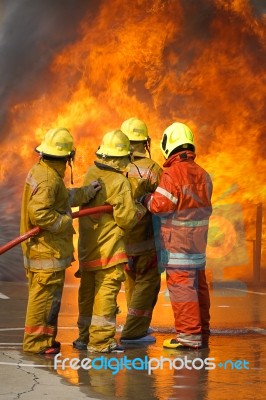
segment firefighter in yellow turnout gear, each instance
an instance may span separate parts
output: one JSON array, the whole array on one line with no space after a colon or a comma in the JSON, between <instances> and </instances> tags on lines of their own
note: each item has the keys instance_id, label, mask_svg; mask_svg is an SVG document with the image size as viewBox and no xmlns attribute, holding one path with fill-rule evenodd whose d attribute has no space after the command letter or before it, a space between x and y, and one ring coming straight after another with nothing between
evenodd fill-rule
<instances>
[{"instance_id":1,"label":"firefighter in yellow turnout gear","mask_svg":"<svg viewBox=\"0 0 266 400\"><path fill-rule=\"evenodd\" d=\"M121 337L121 343L146 342L154 342L155 338L147 334L151 322L153 309L157 301L158 293L160 289L160 273L157 267L157 261L152 222L152 216L148 211L145 216L139 221L137 225L126 234L126 249L129 261L125 271L126 278L125 285L126 298L128 307L128 313ZM140 198L148 193L154 192L158 184L162 170L158 164L150 158L150 140L146 124L141 120L137 118L131 118L123 122L121 129L128 137L133 151L133 157L134 159L130 165L130 169L127 175L132 187L133 197L136 199ZM148 151L149 157L146 156Z\"/></svg>"},{"instance_id":2,"label":"firefighter in yellow turnout gear","mask_svg":"<svg viewBox=\"0 0 266 400\"><path fill-rule=\"evenodd\" d=\"M73 346L78 349L85 349L89 352L101 352L106 353L123 351L123 348L115 341L117 305L117 296L124 280L124 266L128 261L124 240L125 231L134 227L146 212L145 207L135 202L132 196L131 187L127 179L123 174L127 169L130 159L130 141L119 129L105 134L101 145L96 153L97 158L93 166L89 167L85 177L84 184L95 179L100 181L102 189L92 201L92 206L98 206L106 204L113 206L113 212L85 217L79 220L79 243L78 247L79 257L79 268L81 276L78 301L79 309L78 325L79 331L79 337L73 342Z\"/></svg>"},{"instance_id":3,"label":"firefighter in yellow turnout gear","mask_svg":"<svg viewBox=\"0 0 266 400\"><path fill-rule=\"evenodd\" d=\"M58 313L59 313L65 276L65 270L73 260L73 236L74 230L72 226L71 206L78 206L84 203L88 203L101 187L96 181L85 187L79 188L67 189L63 180L67 163L71 164L75 154L72 136L66 128L50 129L46 134L40 146L35 149L41 156L39 161L32 167L27 176L24 188L21 212L21 235L38 225L42 230L39 234L22 243L22 247L29 291L23 345L23 351L44 354L57 354L60 350L60 343L56 341Z\"/></svg>"}]
</instances>

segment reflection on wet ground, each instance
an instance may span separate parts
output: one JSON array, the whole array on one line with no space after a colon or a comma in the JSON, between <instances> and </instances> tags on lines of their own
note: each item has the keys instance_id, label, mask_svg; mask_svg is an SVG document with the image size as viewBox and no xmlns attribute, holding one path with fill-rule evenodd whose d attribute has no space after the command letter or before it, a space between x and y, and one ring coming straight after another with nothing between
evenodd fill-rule
<instances>
[{"instance_id":1,"label":"reflection on wet ground","mask_svg":"<svg viewBox=\"0 0 266 400\"><path fill-rule=\"evenodd\" d=\"M146 400L157 399L161 400L172 399L215 399L219 400L238 399L265 399L266 384L265 380L266 358L265 354L266 348L265 339L258 335L249 335L229 337L217 336L212 337L209 349L198 350L172 350L162 349L162 344L165 334L156 333L156 345L129 347L123 354L91 355L84 351L73 350L70 345L62 345L61 357L57 359L56 364L54 359L46 359L35 356L23 355L23 362L48 363L52 372L60 375L63 380L74 385L78 385L81 391L89 396L104 399L142 399ZM69 365L70 361L65 358L72 358L72 369ZM53 370L55 365L59 366L56 371ZM91 369L87 369L90 364Z\"/></svg>"},{"instance_id":2,"label":"reflection on wet ground","mask_svg":"<svg viewBox=\"0 0 266 400\"><path fill-rule=\"evenodd\" d=\"M132 345L127 347L125 353L115 354L89 354L85 351L79 351L72 348L72 342L77 336L76 322L77 318L77 286L66 286L61 309L58 338L62 343L61 354L57 360L57 368L55 369L55 358L47 359L42 356L23 354L21 349L27 294L26 285L1 283L0 290L8 299L1 299L1 323L0 335L1 349L12 349L21 352L21 362L46 365L49 372L60 376L62 383L77 386L81 392L89 396L101 399L148 399L168 400L179 399L186 400L211 399L223 400L234 399L265 399L266 387L266 344L265 340L266 330L266 289L242 291L232 288L217 288L211 292L212 335L208 349L196 350L173 350L163 349L162 344L164 339L174 335L172 309L163 283L152 321L156 343L148 346ZM118 302L121 311L117 319L117 337L119 338L126 314L126 305L123 291L120 292ZM8 308L2 306L2 304L8 304Z\"/></svg>"}]
</instances>

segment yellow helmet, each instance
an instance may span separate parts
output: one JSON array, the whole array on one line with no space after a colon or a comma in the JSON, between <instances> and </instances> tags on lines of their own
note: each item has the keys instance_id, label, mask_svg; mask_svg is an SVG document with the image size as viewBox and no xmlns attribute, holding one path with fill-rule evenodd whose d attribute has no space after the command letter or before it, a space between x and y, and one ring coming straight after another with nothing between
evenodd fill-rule
<instances>
[{"instance_id":1,"label":"yellow helmet","mask_svg":"<svg viewBox=\"0 0 266 400\"><path fill-rule=\"evenodd\" d=\"M161 149L164 156L167 159L174 149L175 149L183 144L185 149L185 144L192 144L195 148L194 141L194 137L192 132L189 127L182 123L176 122L171 125L167 127L163 134L160 144Z\"/></svg>"},{"instance_id":2,"label":"yellow helmet","mask_svg":"<svg viewBox=\"0 0 266 400\"><path fill-rule=\"evenodd\" d=\"M105 134L102 140L102 143L96 152L97 155L101 157L122 157L130 155L130 142L127 136L120 130L115 130Z\"/></svg>"},{"instance_id":3,"label":"yellow helmet","mask_svg":"<svg viewBox=\"0 0 266 400\"><path fill-rule=\"evenodd\" d=\"M125 134L126 134L130 141L145 141L145 142L149 139L148 134L148 129L145 123L141 120L135 117L131 117L123 122L121 126L121 131Z\"/></svg>"},{"instance_id":4,"label":"yellow helmet","mask_svg":"<svg viewBox=\"0 0 266 400\"><path fill-rule=\"evenodd\" d=\"M73 145L73 138L69 131L65 128L58 128L56 129L50 129L46 134L42 142L35 150L39 153L50 156L61 158L69 158L67 157L73 158L75 153L75 149Z\"/></svg>"}]
</instances>

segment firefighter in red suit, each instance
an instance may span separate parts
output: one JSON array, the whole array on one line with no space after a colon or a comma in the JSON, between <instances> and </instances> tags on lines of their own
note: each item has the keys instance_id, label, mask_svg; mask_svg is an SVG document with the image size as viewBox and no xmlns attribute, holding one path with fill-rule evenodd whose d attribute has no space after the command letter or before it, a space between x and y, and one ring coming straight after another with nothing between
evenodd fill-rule
<instances>
[{"instance_id":1,"label":"firefighter in red suit","mask_svg":"<svg viewBox=\"0 0 266 400\"><path fill-rule=\"evenodd\" d=\"M176 121L164 131L161 143L161 149L166 160L163 166L164 170L157 188L153 194L148 194L143 201L149 211L159 217L160 223L156 223L157 235L157 251L160 256L160 264L166 271L166 280L175 321L176 337L172 339L166 339L162 345L167 348L177 348L183 346L194 348L200 348L208 343L210 316L209 312L210 306L209 291L205 273L207 236L210 216L212 212L211 198L212 194L212 182L209 174L194 161L196 157L193 134L189 127Z\"/></svg>"}]
</instances>

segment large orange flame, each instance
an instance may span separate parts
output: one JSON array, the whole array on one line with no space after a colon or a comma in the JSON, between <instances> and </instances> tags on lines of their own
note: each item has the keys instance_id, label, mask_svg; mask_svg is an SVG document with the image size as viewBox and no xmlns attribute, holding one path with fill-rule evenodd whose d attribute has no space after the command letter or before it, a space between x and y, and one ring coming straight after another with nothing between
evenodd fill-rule
<instances>
[{"instance_id":1,"label":"large orange flame","mask_svg":"<svg viewBox=\"0 0 266 400\"><path fill-rule=\"evenodd\" d=\"M126 2L119 0L113 0L111 4L104 0L94 18L89 11L80 22L78 38L55 54L50 64L46 90L34 97L36 87L32 87L33 96L30 101L13 102L9 110L8 142L3 145L2 152L8 156L0 162L0 180L2 188L8 188L11 182L21 190L26 172L36 159L33 150L49 127L64 126L70 129L75 138L77 153L75 168L75 184L80 186L87 166L93 162L94 154L105 132L119 127L124 119L134 116L141 118L147 123L152 141L152 157L162 165L163 159L159 149L159 142L162 132L168 125L177 120L188 124L195 133L198 162L212 174L214 183L214 206L239 205L241 210L239 218L244 218L245 242L249 257L233 275L247 277L252 273L252 255L251 242L255 237L256 203L265 203L266 192L265 177L265 97L266 89L265 70L266 52L265 16L256 12L249 0L201 0L197 2L180 0L162 0ZM7 213L11 203L15 203L19 211L19 193L11 199L2 192L2 201ZM263 236L263 262L265 265L265 236ZM238 220L231 222L236 230Z\"/></svg>"}]
</instances>

